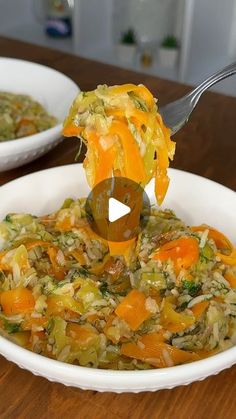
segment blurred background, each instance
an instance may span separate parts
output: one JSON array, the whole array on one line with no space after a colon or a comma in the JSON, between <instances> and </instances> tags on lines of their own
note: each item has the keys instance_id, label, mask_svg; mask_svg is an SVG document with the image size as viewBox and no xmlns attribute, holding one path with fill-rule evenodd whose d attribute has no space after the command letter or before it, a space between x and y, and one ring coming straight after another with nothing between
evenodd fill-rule
<instances>
[{"instance_id":1,"label":"blurred background","mask_svg":"<svg viewBox=\"0 0 236 419\"><path fill-rule=\"evenodd\" d=\"M58 49L85 57L169 79L183 82L189 84L196 84L207 76L236 59L236 0L164 0L0 0L0 34L21 40ZM232 77L218 85L213 89L236 97L236 78Z\"/></svg>"}]
</instances>

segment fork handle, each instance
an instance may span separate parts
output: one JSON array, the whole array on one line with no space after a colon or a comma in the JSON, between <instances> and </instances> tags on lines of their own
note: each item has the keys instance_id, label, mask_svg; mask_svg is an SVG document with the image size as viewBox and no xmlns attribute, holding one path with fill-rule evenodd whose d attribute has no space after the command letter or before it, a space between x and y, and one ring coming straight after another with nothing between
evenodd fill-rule
<instances>
[{"instance_id":1,"label":"fork handle","mask_svg":"<svg viewBox=\"0 0 236 419\"><path fill-rule=\"evenodd\" d=\"M190 94L192 96L192 100L197 103L200 97L204 92L204 91L208 89L215 84L224 79L236 73L236 62L234 62L221 70L215 73L211 76L209 77L205 80L193 90Z\"/></svg>"}]
</instances>

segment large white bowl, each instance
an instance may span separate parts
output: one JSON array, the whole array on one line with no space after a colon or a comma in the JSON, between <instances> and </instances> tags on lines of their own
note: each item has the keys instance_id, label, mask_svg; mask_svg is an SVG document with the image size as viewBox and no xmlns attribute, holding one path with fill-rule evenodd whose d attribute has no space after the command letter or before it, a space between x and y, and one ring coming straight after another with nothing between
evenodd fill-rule
<instances>
[{"instance_id":1,"label":"large white bowl","mask_svg":"<svg viewBox=\"0 0 236 419\"><path fill-rule=\"evenodd\" d=\"M203 379L233 365L236 361L236 347L227 350L207 359L188 364L162 369L143 371L114 371L94 369L71 365L50 359L31 352L16 345L0 336L0 353L8 359L37 375L43 376L50 380L85 389L91 389L99 391L128 392L153 391L161 389L172 388L179 385L185 385L195 381ZM170 172L171 182L164 206L173 209L188 223L198 224L204 222L214 226L222 231L235 241L236 223L236 193L219 184L192 174L172 169ZM35 173L18 179L7 184L0 188L0 220L9 212L16 212L23 211L41 215L57 209L66 197L77 197L86 196L89 191L82 166L78 164L55 168ZM146 188L150 199L154 202L153 183Z\"/></svg>"},{"instance_id":2,"label":"large white bowl","mask_svg":"<svg viewBox=\"0 0 236 419\"><path fill-rule=\"evenodd\" d=\"M18 93L27 94L42 104L48 112L55 116L58 120L58 124L54 127L37 134L19 139L8 141L0 142L0 172L21 166L43 155L56 146L61 140L62 123L67 114L71 104L79 90L78 86L69 78L63 74L55 70L45 66L31 62L15 59L2 57L0 60L0 91L8 91L14 93Z\"/></svg>"}]
</instances>

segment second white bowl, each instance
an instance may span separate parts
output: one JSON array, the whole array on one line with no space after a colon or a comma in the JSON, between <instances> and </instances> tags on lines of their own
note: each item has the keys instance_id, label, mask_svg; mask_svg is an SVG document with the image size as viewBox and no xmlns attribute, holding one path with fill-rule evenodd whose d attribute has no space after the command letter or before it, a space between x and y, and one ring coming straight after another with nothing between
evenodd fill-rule
<instances>
[{"instance_id":1,"label":"second white bowl","mask_svg":"<svg viewBox=\"0 0 236 419\"><path fill-rule=\"evenodd\" d=\"M58 119L58 124L54 127L34 135L14 140L0 142L0 172L15 168L27 163L43 155L56 146L61 140L62 123L67 114L72 102L78 93L79 89L77 85L69 78L63 74L51 68L36 63L15 59L2 57L0 60L0 91L22 94L27 94L42 104L48 112Z\"/></svg>"}]
</instances>

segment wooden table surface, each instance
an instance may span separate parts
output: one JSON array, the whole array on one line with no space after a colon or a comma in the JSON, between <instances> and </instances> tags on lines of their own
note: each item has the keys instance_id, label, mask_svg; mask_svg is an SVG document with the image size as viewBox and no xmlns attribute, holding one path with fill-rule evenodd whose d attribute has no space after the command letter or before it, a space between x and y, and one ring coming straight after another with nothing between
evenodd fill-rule
<instances>
[{"instance_id":1,"label":"wooden table surface","mask_svg":"<svg viewBox=\"0 0 236 419\"><path fill-rule=\"evenodd\" d=\"M84 391L49 382L45 378L36 377L0 357L0 418L56 418L103 419L107 418L164 419L173 418L177 419L236 418L236 366L204 381L184 387L152 393L128 394L99 393L94 391ZM189 123L176 135L177 149L175 160L172 166L181 169L198 174L221 183L236 191L236 99L214 93L206 93L194 113ZM187 92L190 88L181 84L106 65L53 50L0 37L0 56L6 56L29 60L50 66L68 75L84 90L94 89L97 84L119 84L129 82L146 84L159 99L160 105L175 99ZM38 160L23 167L0 174L0 185L18 177L41 169L73 163L78 146L78 141L66 139L57 148Z\"/></svg>"}]
</instances>

